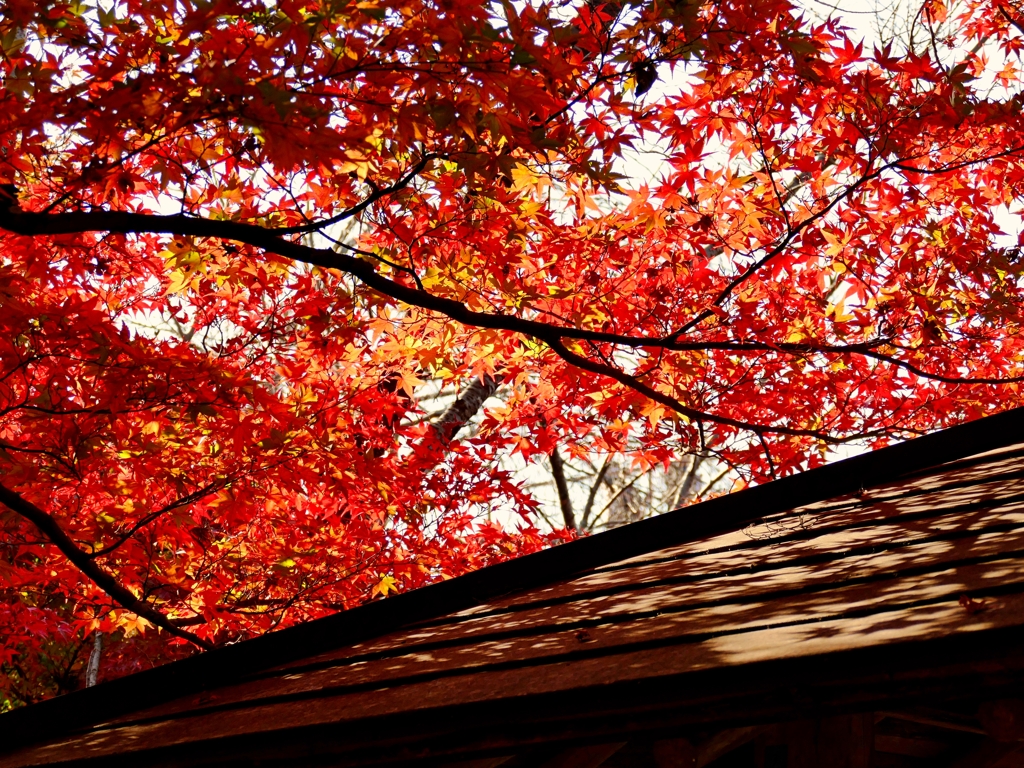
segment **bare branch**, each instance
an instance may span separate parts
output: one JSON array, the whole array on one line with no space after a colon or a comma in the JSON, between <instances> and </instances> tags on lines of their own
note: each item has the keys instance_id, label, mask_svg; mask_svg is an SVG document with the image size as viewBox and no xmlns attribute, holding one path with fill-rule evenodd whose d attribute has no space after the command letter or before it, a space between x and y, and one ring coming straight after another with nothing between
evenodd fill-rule
<instances>
[{"instance_id":1,"label":"bare branch","mask_svg":"<svg viewBox=\"0 0 1024 768\"><path fill-rule=\"evenodd\" d=\"M691 462L686 474L682 481L677 488L669 507L669 511L678 507L681 500L689 497L690 492L696 479L698 470L705 458L705 454L693 454L691 457Z\"/></svg>"},{"instance_id":2,"label":"bare branch","mask_svg":"<svg viewBox=\"0 0 1024 768\"><path fill-rule=\"evenodd\" d=\"M576 530L576 523L564 470L564 464L556 446L549 456L549 460L557 491L565 527L571 530Z\"/></svg>"},{"instance_id":3,"label":"bare branch","mask_svg":"<svg viewBox=\"0 0 1024 768\"><path fill-rule=\"evenodd\" d=\"M611 464L611 455L608 455L603 462L589 491L587 500L582 517L581 528L588 531L591 521L591 516L598 491L606 476Z\"/></svg>"},{"instance_id":4,"label":"bare branch","mask_svg":"<svg viewBox=\"0 0 1024 768\"><path fill-rule=\"evenodd\" d=\"M648 469L635 476L628 483L618 490L595 517L595 521L604 515L624 493L631 489L638 481L648 474L650 470Z\"/></svg>"}]
</instances>

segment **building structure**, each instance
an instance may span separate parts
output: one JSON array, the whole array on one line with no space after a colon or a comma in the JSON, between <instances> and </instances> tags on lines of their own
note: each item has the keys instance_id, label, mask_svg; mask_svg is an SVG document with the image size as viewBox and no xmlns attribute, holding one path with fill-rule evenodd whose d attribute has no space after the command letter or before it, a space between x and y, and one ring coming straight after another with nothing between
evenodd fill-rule
<instances>
[{"instance_id":1,"label":"building structure","mask_svg":"<svg viewBox=\"0 0 1024 768\"><path fill-rule=\"evenodd\" d=\"M916 765L981 768L1024 766L1024 412L1018 409L581 540L476 573L0 716L0 768L47 765L104 766L413 766L425 768L692 768L879 768Z\"/></svg>"}]
</instances>

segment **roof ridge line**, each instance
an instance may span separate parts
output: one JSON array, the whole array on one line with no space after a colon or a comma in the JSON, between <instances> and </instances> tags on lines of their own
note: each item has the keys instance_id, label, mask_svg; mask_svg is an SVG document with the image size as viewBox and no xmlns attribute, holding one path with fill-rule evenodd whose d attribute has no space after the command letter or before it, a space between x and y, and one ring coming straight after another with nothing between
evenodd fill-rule
<instances>
[{"instance_id":1,"label":"roof ridge line","mask_svg":"<svg viewBox=\"0 0 1024 768\"><path fill-rule=\"evenodd\" d=\"M732 531L770 515L803 505L856 492L941 464L1024 441L1024 408L1016 408L780 479L488 567L453 579L399 594L320 619L207 652L0 715L0 736L9 750L43 738L54 739L58 731L69 734L124 714L228 683L239 676L387 634L409 624L464 610L485 600L572 577L581 572L650 551Z\"/></svg>"}]
</instances>

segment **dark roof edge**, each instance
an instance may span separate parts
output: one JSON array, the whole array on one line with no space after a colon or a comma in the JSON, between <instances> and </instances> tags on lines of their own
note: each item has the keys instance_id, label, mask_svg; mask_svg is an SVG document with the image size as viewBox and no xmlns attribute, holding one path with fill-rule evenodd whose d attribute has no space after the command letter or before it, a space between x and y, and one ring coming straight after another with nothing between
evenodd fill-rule
<instances>
[{"instance_id":1,"label":"dark roof edge","mask_svg":"<svg viewBox=\"0 0 1024 768\"><path fill-rule=\"evenodd\" d=\"M661 548L728 532L795 507L855 492L940 464L1024 441L1024 408L1017 408L768 483L483 569L455 579L397 595L338 614L205 653L0 715L0 734L6 751L34 741L51 739L178 697L224 685L249 673L371 639L419 621L466 609L485 600L562 580L579 572Z\"/></svg>"}]
</instances>

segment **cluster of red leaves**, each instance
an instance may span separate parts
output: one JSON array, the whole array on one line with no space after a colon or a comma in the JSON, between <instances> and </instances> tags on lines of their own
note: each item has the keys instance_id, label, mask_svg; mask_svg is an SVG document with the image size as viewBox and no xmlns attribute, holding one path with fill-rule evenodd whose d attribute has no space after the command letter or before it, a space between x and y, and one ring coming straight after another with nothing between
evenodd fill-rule
<instances>
[{"instance_id":1,"label":"cluster of red leaves","mask_svg":"<svg viewBox=\"0 0 1024 768\"><path fill-rule=\"evenodd\" d=\"M10 1L0 22L0 474L0 625L15 627L4 643L8 704L72 685L93 630L112 637L106 675L171 658L188 646L231 642L550 545L569 533L541 534L532 523L533 499L500 465L506 454L627 452L643 465L706 449L760 480L820 463L829 445L857 440L877 444L1010 407L1019 401L1024 258L996 222L1024 184L1018 20L994 0L978 0L955 20L934 0L920 13L927 24L946 24L948 49L864 51L835 20L813 25L787 0L519 3L470 0L51 2ZM428 383L451 393L482 377L500 379L502 400L466 440L434 427L420 398ZM633 153L654 142L668 161L656 184L632 184L621 174ZM1006 59L996 88L974 88L989 48ZM488 522L501 509L519 512L518 527Z\"/></svg>"}]
</instances>

